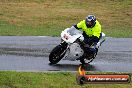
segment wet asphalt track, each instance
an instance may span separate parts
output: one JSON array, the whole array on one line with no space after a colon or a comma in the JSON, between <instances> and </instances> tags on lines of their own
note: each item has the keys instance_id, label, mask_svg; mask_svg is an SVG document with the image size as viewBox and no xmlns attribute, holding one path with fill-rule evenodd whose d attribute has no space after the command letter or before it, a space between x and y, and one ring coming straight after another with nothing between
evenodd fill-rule
<instances>
[{"instance_id":1,"label":"wet asphalt track","mask_svg":"<svg viewBox=\"0 0 132 88\"><path fill-rule=\"evenodd\" d=\"M28 36L1 36L0 39L0 70L6 70L25 71L76 71L80 62L78 61L73 61L61 60L58 64L53 66L49 65L48 56L51 50L51 49L61 42L59 37L54 37ZM107 38L105 42L100 48L97 56L95 60L87 66L87 71L100 71L119 72L132 72L132 38Z\"/></svg>"}]
</instances>

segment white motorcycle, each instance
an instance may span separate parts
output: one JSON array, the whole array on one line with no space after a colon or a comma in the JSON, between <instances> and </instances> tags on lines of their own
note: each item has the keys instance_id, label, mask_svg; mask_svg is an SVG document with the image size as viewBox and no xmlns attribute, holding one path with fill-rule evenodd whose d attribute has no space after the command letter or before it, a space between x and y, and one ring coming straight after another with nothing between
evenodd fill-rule
<instances>
[{"instance_id":1,"label":"white motorcycle","mask_svg":"<svg viewBox=\"0 0 132 88\"><path fill-rule=\"evenodd\" d=\"M65 59L73 61L77 60L81 60L80 61L82 64L87 63L88 63L92 62L95 57L96 57L97 53L98 52L91 54L90 54L84 51L88 48L92 48L93 46L94 45L88 46L90 45L86 44L83 42L84 38L81 31L78 30L73 27L69 28L66 28L63 32L62 30L61 37L61 43L54 48L51 52L49 56L50 65L51 64L57 64L61 59ZM100 39L96 46L97 48L98 49L105 40L105 35L102 31L100 38ZM68 57L69 55L69 59Z\"/></svg>"}]
</instances>

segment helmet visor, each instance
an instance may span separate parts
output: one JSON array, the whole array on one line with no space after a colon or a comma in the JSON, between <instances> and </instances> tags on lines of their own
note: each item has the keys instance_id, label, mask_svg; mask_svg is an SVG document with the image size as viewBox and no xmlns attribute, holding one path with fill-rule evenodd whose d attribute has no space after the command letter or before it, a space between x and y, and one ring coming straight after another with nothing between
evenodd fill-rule
<instances>
[{"instance_id":1,"label":"helmet visor","mask_svg":"<svg viewBox=\"0 0 132 88\"><path fill-rule=\"evenodd\" d=\"M88 26L92 26L94 24L90 21L88 21L86 22Z\"/></svg>"}]
</instances>

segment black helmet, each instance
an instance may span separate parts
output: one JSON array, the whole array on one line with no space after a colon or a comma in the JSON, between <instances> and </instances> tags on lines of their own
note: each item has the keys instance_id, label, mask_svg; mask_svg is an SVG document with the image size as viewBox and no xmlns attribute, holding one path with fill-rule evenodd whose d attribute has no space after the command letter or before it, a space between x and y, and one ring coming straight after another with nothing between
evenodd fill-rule
<instances>
[{"instance_id":1,"label":"black helmet","mask_svg":"<svg viewBox=\"0 0 132 88\"><path fill-rule=\"evenodd\" d=\"M87 28L88 27L94 27L94 26L96 23L96 17L93 15L88 15L85 20Z\"/></svg>"}]
</instances>

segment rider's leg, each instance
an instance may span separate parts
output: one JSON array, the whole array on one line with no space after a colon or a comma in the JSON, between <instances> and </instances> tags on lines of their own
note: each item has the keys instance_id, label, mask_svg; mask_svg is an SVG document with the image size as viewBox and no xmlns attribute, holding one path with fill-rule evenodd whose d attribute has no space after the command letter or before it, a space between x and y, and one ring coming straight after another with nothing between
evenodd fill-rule
<instances>
[{"instance_id":1,"label":"rider's leg","mask_svg":"<svg viewBox=\"0 0 132 88\"><path fill-rule=\"evenodd\" d=\"M86 51L89 51L89 53L94 53L98 52L98 48L96 46L99 40L100 39L94 38L96 39L88 37L86 38L85 36L84 41L85 43L89 45L89 47L87 47ZM91 46L93 47L90 47Z\"/></svg>"}]
</instances>

